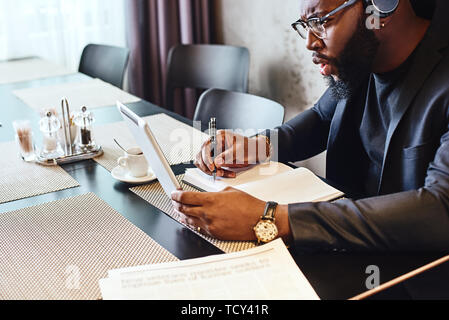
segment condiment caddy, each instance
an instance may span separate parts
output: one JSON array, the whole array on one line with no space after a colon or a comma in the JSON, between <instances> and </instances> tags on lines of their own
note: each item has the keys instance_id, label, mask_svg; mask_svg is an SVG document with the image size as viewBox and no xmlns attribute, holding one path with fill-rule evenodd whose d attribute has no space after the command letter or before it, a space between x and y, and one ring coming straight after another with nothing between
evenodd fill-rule
<instances>
[{"instance_id":1,"label":"condiment caddy","mask_svg":"<svg viewBox=\"0 0 449 320\"><path fill-rule=\"evenodd\" d=\"M97 145L94 139L92 131L92 127L95 120L93 114L84 105L79 113L72 117L67 99L61 101L62 120L57 118L55 112L48 111L43 116L39 123L39 127L43 137L41 148L36 148L32 157L24 157L24 150L29 151L29 138L22 133L29 133L29 130L16 130L16 137L21 151L22 159L26 161L33 161L40 164L49 166L66 164L91 159L102 155L103 153L101 146ZM73 137L73 126L76 126L76 137ZM62 140L59 134L62 132Z\"/></svg>"}]
</instances>

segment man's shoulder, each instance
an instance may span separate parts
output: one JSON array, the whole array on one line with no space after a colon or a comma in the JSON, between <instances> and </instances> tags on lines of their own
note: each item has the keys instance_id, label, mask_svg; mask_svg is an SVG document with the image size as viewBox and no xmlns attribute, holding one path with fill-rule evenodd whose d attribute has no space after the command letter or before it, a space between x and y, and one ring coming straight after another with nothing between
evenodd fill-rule
<instances>
[{"instance_id":1,"label":"man's shoulder","mask_svg":"<svg viewBox=\"0 0 449 320\"><path fill-rule=\"evenodd\" d=\"M439 85L443 89L449 93L449 85L448 87L449 79L449 41L447 46L438 51L438 55L440 55L440 59L435 65L431 74L428 80L432 81L435 85ZM424 59L423 61L420 61L420 63L430 63Z\"/></svg>"},{"instance_id":2,"label":"man's shoulder","mask_svg":"<svg viewBox=\"0 0 449 320\"><path fill-rule=\"evenodd\" d=\"M433 28L435 32L439 33L442 37L445 37L447 41L449 37L449 36L447 31L449 27L449 21L448 17L449 13L449 1L447 0L437 0L436 3L435 10L432 19L431 28Z\"/></svg>"},{"instance_id":3,"label":"man's shoulder","mask_svg":"<svg viewBox=\"0 0 449 320\"><path fill-rule=\"evenodd\" d=\"M430 73L425 73L415 72L413 78L407 83L416 83L416 81L422 84L417 94L416 101L420 101L422 107L425 105L427 109L435 107L440 111L445 110L444 113L449 116L449 46L445 47L437 52L438 56L438 62L434 64L425 59L420 60L418 63L427 65L427 66L431 65L431 69ZM415 67L419 67L416 64ZM423 68L418 68L419 70Z\"/></svg>"},{"instance_id":4,"label":"man's shoulder","mask_svg":"<svg viewBox=\"0 0 449 320\"><path fill-rule=\"evenodd\" d=\"M443 24L433 21L425 37L415 52L415 56L414 61L411 65L411 69L407 77L410 80L414 83L419 82L423 82L423 88L429 88L433 91L449 94L449 86L446 85L449 83L449 36L446 31L442 33L440 28Z\"/></svg>"}]
</instances>

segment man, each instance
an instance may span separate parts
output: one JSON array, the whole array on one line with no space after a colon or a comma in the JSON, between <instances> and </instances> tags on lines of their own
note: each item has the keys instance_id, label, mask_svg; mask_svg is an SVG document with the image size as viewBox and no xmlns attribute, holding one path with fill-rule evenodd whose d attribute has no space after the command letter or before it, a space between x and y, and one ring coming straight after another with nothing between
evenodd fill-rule
<instances>
[{"instance_id":1,"label":"man","mask_svg":"<svg viewBox=\"0 0 449 320\"><path fill-rule=\"evenodd\" d=\"M293 25L306 40L306 47L313 52L313 60L329 83L329 88L314 107L277 129L279 160L292 162L306 159L327 150L327 179L347 189L360 193L358 197L327 203L306 203L284 206L265 203L235 189L228 189L220 193L207 193L175 192L172 197L176 209L184 215L184 222L211 236L226 240L255 240L258 236L253 229L266 209L274 214L278 235L299 251L337 251L448 250L449 242L449 47L443 19L434 18L431 22L416 16L409 0L391 1L399 3L389 13L382 16L373 30L368 26L375 25L369 1L301 0L301 19ZM226 151L212 162L209 154L210 146L206 143L196 162L197 166L209 175L216 168L219 176L232 176L225 168L242 160L249 162L254 155L228 162L229 155L235 155L249 143L246 139L243 143L228 143ZM243 141L231 134L221 132L219 138L228 141ZM259 136L250 139L263 143L267 138ZM390 1L379 1L389 7Z\"/></svg>"}]
</instances>

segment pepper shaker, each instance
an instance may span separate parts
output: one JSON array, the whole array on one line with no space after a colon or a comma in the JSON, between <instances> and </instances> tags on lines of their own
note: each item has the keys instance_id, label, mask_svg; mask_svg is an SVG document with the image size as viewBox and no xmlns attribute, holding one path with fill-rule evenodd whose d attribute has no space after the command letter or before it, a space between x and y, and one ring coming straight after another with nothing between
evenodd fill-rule
<instances>
[{"instance_id":1,"label":"pepper shaker","mask_svg":"<svg viewBox=\"0 0 449 320\"><path fill-rule=\"evenodd\" d=\"M95 121L93 114L84 106L81 110L81 112L76 115L74 121L77 128L77 136L75 144L77 149L83 152L87 152L92 150L96 148L96 144L93 138L92 126Z\"/></svg>"}]
</instances>

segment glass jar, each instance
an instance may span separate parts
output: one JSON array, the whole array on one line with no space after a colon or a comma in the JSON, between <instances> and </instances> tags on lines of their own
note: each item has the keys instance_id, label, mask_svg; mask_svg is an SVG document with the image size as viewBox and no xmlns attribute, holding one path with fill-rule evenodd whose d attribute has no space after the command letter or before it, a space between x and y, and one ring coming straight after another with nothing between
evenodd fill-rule
<instances>
[{"instance_id":1,"label":"glass jar","mask_svg":"<svg viewBox=\"0 0 449 320\"><path fill-rule=\"evenodd\" d=\"M78 114L74 117L74 122L77 128L77 135L75 143L77 149L83 151L89 151L96 148L96 144L93 135L92 127L95 120L94 116L93 116L92 112L88 111L85 105Z\"/></svg>"},{"instance_id":2,"label":"glass jar","mask_svg":"<svg viewBox=\"0 0 449 320\"><path fill-rule=\"evenodd\" d=\"M30 121L27 120L23 121L14 121L13 126L15 130L15 139L19 150L19 154L22 159L27 162L33 162L35 159L35 153L33 141L33 134L31 126Z\"/></svg>"},{"instance_id":3,"label":"glass jar","mask_svg":"<svg viewBox=\"0 0 449 320\"><path fill-rule=\"evenodd\" d=\"M40 120L39 126L43 136L43 140L40 155L42 158L49 159L56 159L64 155L61 145L58 138L58 132L61 126L61 124L57 117L50 112L48 112L45 117Z\"/></svg>"}]
</instances>

